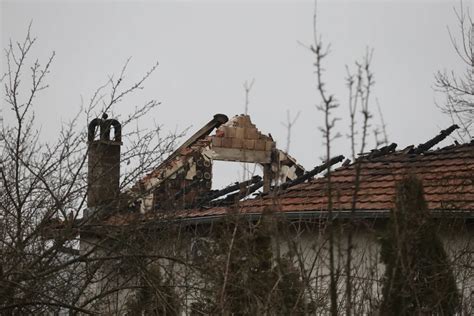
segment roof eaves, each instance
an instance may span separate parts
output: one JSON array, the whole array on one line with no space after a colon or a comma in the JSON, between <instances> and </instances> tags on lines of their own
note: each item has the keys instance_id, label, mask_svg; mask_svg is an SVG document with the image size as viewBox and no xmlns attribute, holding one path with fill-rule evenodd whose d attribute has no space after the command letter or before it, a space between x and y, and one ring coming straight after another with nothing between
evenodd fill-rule
<instances>
[{"instance_id":1,"label":"roof eaves","mask_svg":"<svg viewBox=\"0 0 474 316\"><path fill-rule=\"evenodd\" d=\"M332 211L333 219L341 219L345 220L350 219L388 219L391 211L387 209L382 209L380 210L357 210L354 212L347 210L342 211L334 210ZM320 211L306 211L292 212L278 213L276 214L290 220L329 219L329 212L324 210ZM474 210L470 211L462 210L432 210L432 216L437 219L446 218L474 219ZM214 215L191 217L180 219L176 219L176 221L185 224L209 224L222 219L228 215L226 214L221 214L219 215ZM251 221L260 219L263 214L261 213L241 213L240 215Z\"/></svg>"}]
</instances>

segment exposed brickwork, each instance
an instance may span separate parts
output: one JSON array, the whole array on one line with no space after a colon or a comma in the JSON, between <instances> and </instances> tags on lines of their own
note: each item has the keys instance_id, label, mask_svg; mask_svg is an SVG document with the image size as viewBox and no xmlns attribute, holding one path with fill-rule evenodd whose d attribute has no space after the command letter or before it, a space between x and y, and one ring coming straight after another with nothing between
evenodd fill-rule
<instances>
[{"instance_id":1,"label":"exposed brickwork","mask_svg":"<svg viewBox=\"0 0 474 316\"><path fill-rule=\"evenodd\" d=\"M168 178L155 189L153 193L154 202L153 209L173 209L182 208L196 201L199 196L207 194L211 190L212 184L212 163L196 150L189 153L186 157L188 158L182 169L173 176Z\"/></svg>"},{"instance_id":2,"label":"exposed brickwork","mask_svg":"<svg viewBox=\"0 0 474 316\"><path fill-rule=\"evenodd\" d=\"M261 133L251 121L249 115L239 115L234 117L226 123L220 126L216 131L215 135L208 137L211 139L213 147L218 147L239 149L243 149L263 151L271 151L275 146L275 142L268 136Z\"/></svg>"},{"instance_id":3,"label":"exposed brickwork","mask_svg":"<svg viewBox=\"0 0 474 316\"><path fill-rule=\"evenodd\" d=\"M117 200L119 192L120 170L120 144L118 143L99 141L95 141L89 144L88 159L88 190L87 203L89 207L106 206L111 205L112 202Z\"/></svg>"},{"instance_id":4,"label":"exposed brickwork","mask_svg":"<svg viewBox=\"0 0 474 316\"><path fill-rule=\"evenodd\" d=\"M360 187L355 211L367 211L380 212L390 210L393 206L396 182L411 172L424 181L425 195L430 210L456 210L470 213L474 212L474 143L462 145L451 146L417 155L406 154L407 150L401 150L385 156L371 159L366 158L362 160ZM241 213L260 213L269 207L284 213L301 212L327 211L327 198L325 192L327 181L325 177L321 177L293 187L274 196L266 196L240 202L236 209ZM332 171L332 182L334 190L334 209L340 211L350 211L355 177L355 164L350 164ZM235 212L236 207L215 207L189 210L178 210L165 216L184 218L207 217L213 217L226 214L230 212ZM111 225L121 225L138 220L143 221L150 221L159 219L162 215L155 213L150 213L143 216L133 213L120 215L109 218L107 223Z\"/></svg>"},{"instance_id":5,"label":"exposed brickwork","mask_svg":"<svg viewBox=\"0 0 474 316\"><path fill-rule=\"evenodd\" d=\"M215 134L196 141L191 146L178 148L173 159L165 161L162 165L145 176L131 190L137 196L142 196L142 211L146 212L152 210L165 210L183 208L196 202L198 197L208 194L212 186L212 160L221 160L257 162L265 161L269 163L272 152L275 148L275 142L268 136L261 133L250 120L249 115L238 115L216 129ZM214 149L224 148L231 151L215 153Z\"/></svg>"},{"instance_id":6,"label":"exposed brickwork","mask_svg":"<svg viewBox=\"0 0 474 316\"><path fill-rule=\"evenodd\" d=\"M182 147L174 158L142 179L137 186L149 196L145 210L175 209L171 216L197 217L221 215L236 207L217 207L179 211L179 209L196 207L195 201L200 197L210 192L212 175L212 160L246 161L250 155L253 161L269 168L276 164L275 170L268 173L284 172L292 175L281 177L287 181L303 175L304 169L299 167L292 158L275 148L275 143L272 138L261 133L250 120L248 115L238 115L218 127L214 135L201 138L187 147ZM406 175L413 174L423 180L428 207L432 210L463 210L474 211L474 143L450 146L436 150L428 150L445 137L457 127L453 126L416 148L411 146L399 151L395 151L396 143L374 151L359 159L361 171L355 209L363 211L389 211L393 206L396 183ZM254 199L246 200L238 203L238 210L243 213L259 213L270 207L280 212L303 212L326 211L328 202L327 191L327 178L321 177L311 181L295 185L285 190ZM352 210L352 201L355 187L356 163L346 163L332 171L332 199L335 210L346 211ZM146 192L153 188L151 195Z\"/></svg>"},{"instance_id":7,"label":"exposed brickwork","mask_svg":"<svg viewBox=\"0 0 474 316\"><path fill-rule=\"evenodd\" d=\"M120 162L121 132L121 124L116 120L112 119L108 119L106 113L100 118L93 119L89 124L88 129L88 173L87 204L90 210L100 207L103 210L117 207L119 202L120 188ZM97 129L99 132L99 139L96 139ZM114 135L110 135L113 129Z\"/></svg>"}]
</instances>

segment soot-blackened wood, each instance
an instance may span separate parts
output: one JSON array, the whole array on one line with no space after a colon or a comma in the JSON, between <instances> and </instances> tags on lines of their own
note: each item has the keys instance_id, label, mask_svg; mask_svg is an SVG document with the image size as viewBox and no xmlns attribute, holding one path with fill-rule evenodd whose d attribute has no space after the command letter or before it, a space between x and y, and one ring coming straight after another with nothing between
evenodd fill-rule
<instances>
[{"instance_id":1,"label":"soot-blackened wood","mask_svg":"<svg viewBox=\"0 0 474 316\"><path fill-rule=\"evenodd\" d=\"M246 189L250 185L258 183L262 181L262 179L260 176L256 175L257 176L254 176L249 180L241 182L236 182L235 184L227 186L227 187L221 190L213 191L211 192L200 200L197 204L199 205L203 205L212 201L219 197L220 197L233 192L237 190L241 190Z\"/></svg>"},{"instance_id":2,"label":"soot-blackened wood","mask_svg":"<svg viewBox=\"0 0 474 316\"><path fill-rule=\"evenodd\" d=\"M210 121L186 141L167 158L163 161L157 169L159 169L164 166L179 155L180 155L183 149L187 148L195 143L199 140L210 134L214 128L217 128L228 121L228 117L223 114L216 114L211 121Z\"/></svg>"},{"instance_id":3,"label":"soot-blackened wood","mask_svg":"<svg viewBox=\"0 0 474 316\"><path fill-rule=\"evenodd\" d=\"M197 187L202 184L203 185L205 184L205 180L203 179L199 179L201 180L194 181L189 184L189 185L184 187L175 194L174 197L175 200L187 193L193 188Z\"/></svg>"},{"instance_id":4,"label":"soot-blackened wood","mask_svg":"<svg viewBox=\"0 0 474 316\"><path fill-rule=\"evenodd\" d=\"M218 206L234 204L235 203L258 190L264 185L264 182L265 181L261 180L256 183L250 186L239 192L227 195L225 198L217 200L211 201L210 205L214 206Z\"/></svg>"},{"instance_id":5,"label":"soot-blackened wood","mask_svg":"<svg viewBox=\"0 0 474 316\"><path fill-rule=\"evenodd\" d=\"M459 126L455 124L446 129L441 131L438 135L424 143L419 145L419 146L412 151L413 154L420 154L428 150L443 140L448 136L455 130L459 128Z\"/></svg>"},{"instance_id":6,"label":"soot-blackened wood","mask_svg":"<svg viewBox=\"0 0 474 316\"><path fill-rule=\"evenodd\" d=\"M389 154L395 151L397 144L395 143L390 143L392 144L379 148L381 149L374 149L368 156L369 159L381 157L385 155Z\"/></svg>"},{"instance_id":7,"label":"soot-blackened wood","mask_svg":"<svg viewBox=\"0 0 474 316\"><path fill-rule=\"evenodd\" d=\"M339 155L330 159L330 160L321 165L316 167L310 171L295 179L291 181L285 182L275 189L278 190L284 190L295 185L302 183L309 179L313 177L317 174L327 169L333 165L338 163L344 160L345 157L343 155Z\"/></svg>"}]
</instances>

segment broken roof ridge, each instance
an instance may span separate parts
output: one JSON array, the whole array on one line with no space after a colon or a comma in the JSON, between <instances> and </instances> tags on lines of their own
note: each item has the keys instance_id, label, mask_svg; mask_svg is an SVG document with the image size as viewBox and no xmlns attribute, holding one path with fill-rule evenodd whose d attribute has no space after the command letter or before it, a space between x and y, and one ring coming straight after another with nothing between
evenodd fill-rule
<instances>
[{"instance_id":1,"label":"broken roof ridge","mask_svg":"<svg viewBox=\"0 0 474 316\"><path fill-rule=\"evenodd\" d=\"M381 157L392 153L396 151L397 145L398 147L397 143L390 143L392 144L388 145L382 147L378 149L377 148L372 150L369 154L367 158L369 159Z\"/></svg>"},{"instance_id":2,"label":"broken roof ridge","mask_svg":"<svg viewBox=\"0 0 474 316\"><path fill-rule=\"evenodd\" d=\"M459 128L459 126L455 124L454 124L444 130L441 130L439 134L424 143L418 145L418 147L414 148L412 153L415 154L420 154L427 151L443 140L448 136L455 130Z\"/></svg>"},{"instance_id":3,"label":"broken roof ridge","mask_svg":"<svg viewBox=\"0 0 474 316\"><path fill-rule=\"evenodd\" d=\"M264 181L262 180L258 180L260 181L256 181L245 187L245 190L230 194L221 199L210 201L210 205L214 207L217 206L230 205L234 204L238 202L242 199L250 195L258 190L264 185Z\"/></svg>"},{"instance_id":4,"label":"broken roof ridge","mask_svg":"<svg viewBox=\"0 0 474 316\"><path fill-rule=\"evenodd\" d=\"M276 192L280 193L284 191L289 188L302 183L313 178L317 174L344 160L345 157L343 155L339 155L332 158L328 160L322 164L315 167L311 170L306 172L302 175L298 177L293 180L287 181L280 185L273 188L272 192ZM268 194L260 194L263 196Z\"/></svg>"},{"instance_id":5,"label":"broken roof ridge","mask_svg":"<svg viewBox=\"0 0 474 316\"><path fill-rule=\"evenodd\" d=\"M177 156L181 154L181 151L188 148L194 144L198 141L209 135L214 129L219 127L229 121L228 116L219 113L214 115L213 119L200 129L196 132L190 137L180 146L161 163L155 170L161 169L164 166Z\"/></svg>"},{"instance_id":6,"label":"broken roof ridge","mask_svg":"<svg viewBox=\"0 0 474 316\"><path fill-rule=\"evenodd\" d=\"M363 153L358 153L359 157L355 161L366 160L370 160L376 158L378 158L392 154L401 154L418 155L428 153L430 149L442 141L448 136L455 130L459 128L455 123L446 129L440 131L439 134L425 142L420 144L416 148L413 144L407 146L403 149L396 151L397 145L398 144L394 143L378 148L373 149L369 152ZM349 167L355 163L348 164L345 165ZM456 142L456 146L463 145ZM449 145L445 147L450 147L454 145Z\"/></svg>"},{"instance_id":7,"label":"broken roof ridge","mask_svg":"<svg viewBox=\"0 0 474 316\"><path fill-rule=\"evenodd\" d=\"M145 178L158 176L158 172L165 167L177 157L181 155L187 155L187 151L191 151L200 146L200 142L209 142L213 145L212 137L229 137L232 135L226 135L229 128L242 127L239 125L244 125L255 129L255 135L261 133L251 121L249 115L236 115L229 119L225 114L215 114L213 119L195 133L173 152L156 168L149 174ZM413 157L424 154L429 155L431 153L430 149L443 140L459 127L457 125L453 125L444 130L441 130L439 134L416 147L412 145L402 150L396 151L397 143L388 144L380 148L373 149L368 153L362 153L354 162L346 161L341 168L334 169L336 170L347 168L353 168L357 163L364 162L370 162L385 161L391 157L397 159L404 156ZM217 204L227 204L230 202L235 202L245 197L259 189L264 182L260 179L256 180L252 179L256 181L237 183L218 190L212 190L207 194L202 196L192 203L191 207L198 207L202 206L206 203ZM281 193L289 188L313 179L319 173L344 160L344 156L340 155L328 160L321 165L315 167L311 170L300 174L291 180L287 177L286 181L269 189L269 192L259 195L266 195L270 192L274 192ZM186 193L195 186L199 186L201 182L198 180L182 188L173 195L175 201ZM216 135L209 136L214 129L216 129ZM218 200L215 199L227 195L227 196ZM220 130L223 135L218 135ZM273 146L273 151L278 149ZM262 137L270 137L262 134ZM235 189L229 191L229 187ZM230 194L238 190L240 192Z\"/></svg>"},{"instance_id":8,"label":"broken roof ridge","mask_svg":"<svg viewBox=\"0 0 474 316\"><path fill-rule=\"evenodd\" d=\"M263 180L259 175L255 175L251 179L240 182L236 182L225 187L225 188L218 190L214 190L210 192L201 199L196 205L193 205L190 207L201 206L204 204L212 201L222 196L227 195L238 190L242 190L244 187L248 190L251 185L257 184L261 182L263 186Z\"/></svg>"}]
</instances>

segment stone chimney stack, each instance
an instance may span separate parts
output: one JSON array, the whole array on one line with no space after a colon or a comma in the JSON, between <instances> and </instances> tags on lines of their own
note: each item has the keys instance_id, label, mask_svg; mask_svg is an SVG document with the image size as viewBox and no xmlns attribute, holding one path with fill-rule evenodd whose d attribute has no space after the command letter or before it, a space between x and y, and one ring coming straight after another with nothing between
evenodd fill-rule
<instances>
[{"instance_id":1,"label":"stone chimney stack","mask_svg":"<svg viewBox=\"0 0 474 316\"><path fill-rule=\"evenodd\" d=\"M87 204L89 209L89 213L98 210L102 211L116 207L120 191L119 187L120 175L120 160L121 134L121 125L116 119L108 119L107 113L100 118L93 119L89 124L88 129L88 181ZM99 139L95 139L97 129L99 129ZM113 136L111 139L111 132L113 129Z\"/></svg>"}]
</instances>

